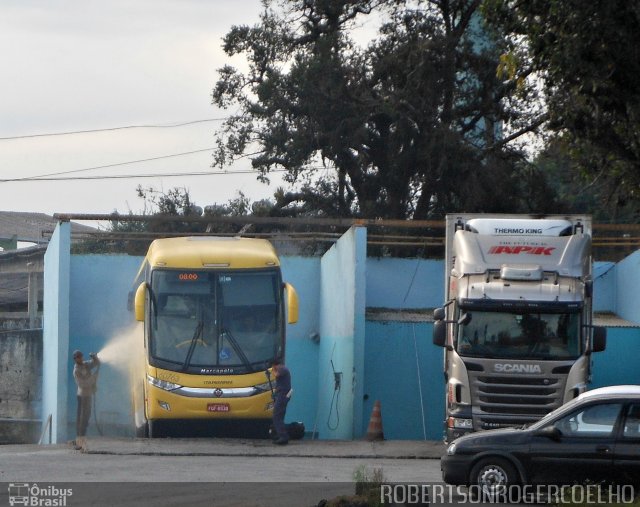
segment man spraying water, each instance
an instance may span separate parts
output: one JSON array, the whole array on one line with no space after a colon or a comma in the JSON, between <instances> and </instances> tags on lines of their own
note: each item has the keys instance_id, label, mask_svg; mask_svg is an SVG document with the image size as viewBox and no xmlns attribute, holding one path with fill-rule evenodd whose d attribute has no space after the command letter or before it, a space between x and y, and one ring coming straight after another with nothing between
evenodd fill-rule
<instances>
[{"instance_id":1,"label":"man spraying water","mask_svg":"<svg viewBox=\"0 0 640 507\"><path fill-rule=\"evenodd\" d=\"M74 365L73 374L74 379L77 385L77 412L75 449L82 449L84 445L86 433L91 413L91 406L94 393L95 393L100 362L95 353L90 353L90 360L84 362L82 351L76 350L73 354Z\"/></svg>"}]
</instances>

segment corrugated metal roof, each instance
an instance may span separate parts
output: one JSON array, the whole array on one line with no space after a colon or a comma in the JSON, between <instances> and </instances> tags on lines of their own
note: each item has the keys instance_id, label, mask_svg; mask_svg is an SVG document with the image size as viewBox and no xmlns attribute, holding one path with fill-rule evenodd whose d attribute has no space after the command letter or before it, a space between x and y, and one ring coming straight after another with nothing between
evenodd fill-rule
<instances>
[{"instance_id":1,"label":"corrugated metal roof","mask_svg":"<svg viewBox=\"0 0 640 507\"><path fill-rule=\"evenodd\" d=\"M48 239L43 235L43 231L53 231L59 221L52 216L42 213L0 211L0 239L11 239L16 236L18 241L41 243L47 243ZM95 228L72 222L71 227L73 232L96 232Z\"/></svg>"},{"instance_id":2,"label":"corrugated metal roof","mask_svg":"<svg viewBox=\"0 0 640 507\"><path fill-rule=\"evenodd\" d=\"M640 324L629 321L622 318L615 314L608 312L604 313L594 312L593 324L609 328L639 328Z\"/></svg>"},{"instance_id":3,"label":"corrugated metal roof","mask_svg":"<svg viewBox=\"0 0 640 507\"><path fill-rule=\"evenodd\" d=\"M0 277L0 309L10 307L16 305L27 304L28 296L29 273L3 273ZM38 274L39 278L38 283L38 301L43 301L42 274Z\"/></svg>"},{"instance_id":4,"label":"corrugated metal roof","mask_svg":"<svg viewBox=\"0 0 640 507\"><path fill-rule=\"evenodd\" d=\"M366 314L365 319L368 321L380 321L403 322L411 322L415 323L424 322L433 322L433 309L400 309L384 308L368 307L366 310Z\"/></svg>"}]
</instances>

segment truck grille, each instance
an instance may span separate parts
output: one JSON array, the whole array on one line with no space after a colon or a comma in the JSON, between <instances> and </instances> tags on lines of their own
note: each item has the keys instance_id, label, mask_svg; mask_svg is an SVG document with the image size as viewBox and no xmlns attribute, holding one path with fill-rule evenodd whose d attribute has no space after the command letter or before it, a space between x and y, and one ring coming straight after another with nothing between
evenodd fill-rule
<instances>
[{"instance_id":1,"label":"truck grille","mask_svg":"<svg viewBox=\"0 0 640 507\"><path fill-rule=\"evenodd\" d=\"M510 426L515 426L533 422L561 405L564 391L565 378L547 375L534 377L523 375L502 376L496 375L488 376L484 373L469 372L471 379L471 396L474 409L474 423L475 429L487 429Z\"/></svg>"}]
</instances>

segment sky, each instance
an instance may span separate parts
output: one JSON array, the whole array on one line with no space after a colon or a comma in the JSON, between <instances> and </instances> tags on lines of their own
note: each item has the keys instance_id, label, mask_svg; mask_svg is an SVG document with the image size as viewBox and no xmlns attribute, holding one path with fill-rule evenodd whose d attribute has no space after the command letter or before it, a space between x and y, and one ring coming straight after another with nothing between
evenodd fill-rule
<instances>
[{"instance_id":1,"label":"sky","mask_svg":"<svg viewBox=\"0 0 640 507\"><path fill-rule=\"evenodd\" d=\"M230 60L222 50L222 38L233 25L256 24L261 8L260 0L1 0L0 11L0 211L55 213L139 213L145 204L136 194L137 185L167 191L175 187L186 188L194 202L201 206L226 203L241 191L253 200L269 197L281 182L276 173L270 187L257 181L255 174L230 174L211 168L214 132L228 112L211 106L211 92L217 79L217 70L225 64L241 65L242 60ZM249 161L240 162L228 172L250 170ZM47 174L74 180L32 180ZM112 178L118 176L166 174L165 176ZM185 173L210 172L205 176L187 176ZM111 179L76 179L107 176Z\"/></svg>"}]
</instances>

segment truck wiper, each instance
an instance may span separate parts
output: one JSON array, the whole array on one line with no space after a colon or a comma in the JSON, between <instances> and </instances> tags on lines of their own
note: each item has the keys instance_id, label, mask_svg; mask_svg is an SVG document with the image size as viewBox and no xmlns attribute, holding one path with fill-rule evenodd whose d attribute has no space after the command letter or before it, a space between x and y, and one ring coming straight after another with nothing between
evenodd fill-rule
<instances>
[{"instance_id":1,"label":"truck wiper","mask_svg":"<svg viewBox=\"0 0 640 507\"><path fill-rule=\"evenodd\" d=\"M234 350L243 363L247 368L251 372L255 371L247 357L235 338L229 330L223 327L222 332L223 337L227 336L226 337Z\"/></svg>"},{"instance_id":2,"label":"truck wiper","mask_svg":"<svg viewBox=\"0 0 640 507\"><path fill-rule=\"evenodd\" d=\"M200 320L197 325L194 332L185 360L182 367L182 371L186 371L189 365L198 340L202 333L204 326L204 321Z\"/></svg>"}]
</instances>

